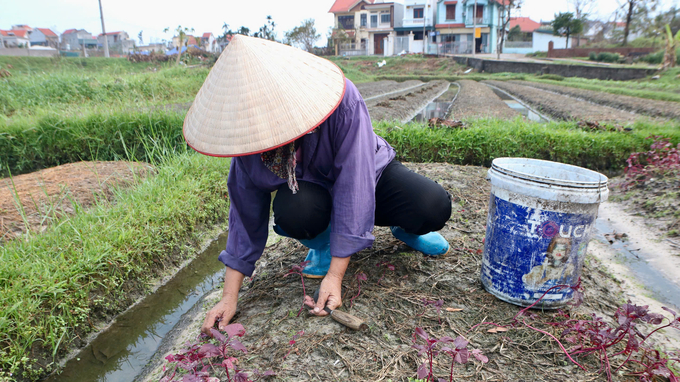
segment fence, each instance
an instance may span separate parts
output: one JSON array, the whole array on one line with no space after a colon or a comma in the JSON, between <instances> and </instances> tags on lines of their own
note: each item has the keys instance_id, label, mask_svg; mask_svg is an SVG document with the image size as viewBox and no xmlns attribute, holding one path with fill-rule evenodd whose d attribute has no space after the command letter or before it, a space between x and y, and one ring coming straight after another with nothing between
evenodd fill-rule
<instances>
[{"instance_id":1,"label":"fence","mask_svg":"<svg viewBox=\"0 0 680 382\"><path fill-rule=\"evenodd\" d=\"M531 41L506 41L504 46L507 48L532 48L533 46L533 42Z\"/></svg>"},{"instance_id":2,"label":"fence","mask_svg":"<svg viewBox=\"0 0 680 382\"><path fill-rule=\"evenodd\" d=\"M442 43L439 49L439 55L448 54L471 54L473 49L473 45L472 41L466 42L457 41L455 42Z\"/></svg>"},{"instance_id":3,"label":"fence","mask_svg":"<svg viewBox=\"0 0 680 382\"><path fill-rule=\"evenodd\" d=\"M403 52L409 52L409 37L407 36L398 37L395 38L394 54L399 54Z\"/></svg>"},{"instance_id":4,"label":"fence","mask_svg":"<svg viewBox=\"0 0 680 382\"><path fill-rule=\"evenodd\" d=\"M603 52L618 53L625 57L630 56L638 56L653 53L659 49L655 48L581 48L559 49L553 49L553 42L550 42L547 57L552 58L582 57L588 57L591 52L599 53Z\"/></svg>"},{"instance_id":5,"label":"fence","mask_svg":"<svg viewBox=\"0 0 680 382\"><path fill-rule=\"evenodd\" d=\"M340 45L339 50L341 56L364 56L368 55L368 49L367 44L363 43L345 43Z\"/></svg>"}]
</instances>

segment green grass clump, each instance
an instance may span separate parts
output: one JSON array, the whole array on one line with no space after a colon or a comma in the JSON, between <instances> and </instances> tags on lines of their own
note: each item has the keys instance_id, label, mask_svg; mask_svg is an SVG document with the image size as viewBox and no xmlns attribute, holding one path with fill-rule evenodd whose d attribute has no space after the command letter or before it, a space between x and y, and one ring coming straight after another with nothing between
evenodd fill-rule
<instances>
[{"instance_id":1,"label":"green grass clump","mask_svg":"<svg viewBox=\"0 0 680 382\"><path fill-rule=\"evenodd\" d=\"M651 135L663 135L671 138L674 143L680 142L680 130L677 126L636 123L633 133L585 132L573 122L555 122L547 124L538 124L518 118L511 121L492 119L483 119L467 121L468 129L432 129L420 124L408 124L401 129L393 128L395 123L379 122L374 124L377 133L385 138L395 149L400 160L412 162L445 162L457 164L490 166L493 159L500 157L524 157L548 160L571 164L595 170L608 172L620 170L624 167L625 161L632 152L647 150L652 141L645 139Z\"/></svg>"},{"instance_id":2,"label":"green grass clump","mask_svg":"<svg viewBox=\"0 0 680 382\"><path fill-rule=\"evenodd\" d=\"M106 114L94 114L86 116L62 117L45 117L33 122L20 122L12 124L0 131L0 176L5 177L11 173L15 175L83 160L113 160L122 159L152 162L162 157L168 149L185 146L182 134L183 115L175 112L156 111L154 112L117 112ZM155 147L149 148L150 143Z\"/></svg>"},{"instance_id":3,"label":"green grass clump","mask_svg":"<svg viewBox=\"0 0 680 382\"><path fill-rule=\"evenodd\" d=\"M116 190L113 203L101 202L91 209L63 219L42 234L8 242L0 248L0 315L0 369L6 372L23 373L26 379L36 379L46 370L42 368L62 354L76 334L82 336L91 330L88 320L103 319L124 309L132 303L130 292L142 289L170 263L177 264L185 257L189 243L195 249L201 240L200 235L206 228L225 221L228 215L227 180L229 161L187 152L168 156L159 163L157 175L147 178L131 191ZM48 360L41 367L35 360Z\"/></svg>"},{"instance_id":4,"label":"green grass clump","mask_svg":"<svg viewBox=\"0 0 680 382\"><path fill-rule=\"evenodd\" d=\"M70 73L68 74L81 73L118 75L143 72L148 71L150 67L159 67L162 65L158 63L143 62L137 63L130 62L125 58L109 58L99 57L79 58L55 57L24 57L0 56L0 67L9 71L13 77L60 73Z\"/></svg>"},{"instance_id":5,"label":"green grass clump","mask_svg":"<svg viewBox=\"0 0 680 382\"><path fill-rule=\"evenodd\" d=\"M90 105L105 106L109 108L125 106L129 108L138 108L148 102L155 103L165 103L177 100L187 101L192 99L200 88L208 73L208 68L191 68L176 67L157 71L123 76L119 75L99 74L84 75L80 73L52 74L18 77L11 77L0 80L0 113L8 117L16 115L35 115L60 109L67 105L79 108Z\"/></svg>"}]
</instances>

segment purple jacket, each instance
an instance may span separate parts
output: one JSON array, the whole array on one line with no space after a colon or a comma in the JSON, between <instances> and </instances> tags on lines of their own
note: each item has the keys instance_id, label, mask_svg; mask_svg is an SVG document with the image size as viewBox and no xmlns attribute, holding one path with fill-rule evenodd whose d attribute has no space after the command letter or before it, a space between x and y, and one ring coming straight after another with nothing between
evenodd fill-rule
<instances>
[{"instance_id":1,"label":"purple jacket","mask_svg":"<svg viewBox=\"0 0 680 382\"><path fill-rule=\"evenodd\" d=\"M321 124L316 132L302 137L301 148L302 158L296 166L296 179L317 184L329 189L333 202L331 221L331 255L337 257L347 257L372 245L375 208L375 188L382 171L395 157L395 151L385 140L374 133L367 108L355 85L346 79L346 91L338 108ZM228 180L228 187L230 199L229 232L226 249L218 257L225 265L250 277L255 269L255 262L262 256L267 240L271 193L288 181L278 177L264 166L259 154L232 158Z\"/></svg>"}]
</instances>

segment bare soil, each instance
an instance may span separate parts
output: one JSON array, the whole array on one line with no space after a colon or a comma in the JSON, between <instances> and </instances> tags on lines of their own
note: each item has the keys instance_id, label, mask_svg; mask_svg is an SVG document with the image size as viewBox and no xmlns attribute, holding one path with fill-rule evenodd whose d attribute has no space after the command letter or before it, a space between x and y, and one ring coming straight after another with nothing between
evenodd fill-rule
<instances>
[{"instance_id":1,"label":"bare soil","mask_svg":"<svg viewBox=\"0 0 680 382\"><path fill-rule=\"evenodd\" d=\"M372 120L384 120L406 122L412 118L421 109L447 89L449 83L445 81L432 81L419 88L368 101L367 106Z\"/></svg>"},{"instance_id":2,"label":"bare soil","mask_svg":"<svg viewBox=\"0 0 680 382\"><path fill-rule=\"evenodd\" d=\"M529 86L520 85L516 83L509 83L501 81L483 81L506 91L530 105L539 111L557 119L568 120L575 120L594 121L607 123L624 124L631 124L638 119L643 118L648 119L648 117L636 115L628 112L605 106L598 105L571 97L546 91Z\"/></svg>"},{"instance_id":3,"label":"bare soil","mask_svg":"<svg viewBox=\"0 0 680 382\"><path fill-rule=\"evenodd\" d=\"M449 117L458 120L485 118L514 119L520 115L518 112L512 109L504 102L487 86L475 81L469 80L458 81L461 87L460 91L449 112Z\"/></svg>"},{"instance_id":4,"label":"bare soil","mask_svg":"<svg viewBox=\"0 0 680 382\"><path fill-rule=\"evenodd\" d=\"M379 96L383 94L398 91L404 89L411 88L423 84L423 82L415 80L400 82L387 80L381 81L355 84L364 99Z\"/></svg>"},{"instance_id":5,"label":"bare soil","mask_svg":"<svg viewBox=\"0 0 680 382\"><path fill-rule=\"evenodd\" d=\"M291 267L304 259L307 250L293 240L283 239L265 251L252 279L247 280L242 290L235 320L243 324L247 332L243 342L249 350L248 355L241 358L239 366L246 369L274 370L278 380L311 381L405 381L416 376L416 368L424 361L411 346L415 329L419 326L434 336L463 336L470 341L470 348L481 349L489 358L489 364L471 363L453 368L454 380L493 381L581 381L606 380L606 375L598 374L599 362L591 357L578 358L590 371L585 372L572 365L550 337L521 325L509 326L519 307L501 301L485 291L479 278L490 187L485 180L486 168L443 164L407 164L410 168L437 181L453 195L454 211L442 233L454 250L444 257L425 257L394 239L387 228L376 227L374 246L353 256L344 281L344 310L365 320L370 328L365 332L354 332L327 318L310 317L305 311L297 316L303 297L302 284L298 275L285 276ZM571 311L573 318L593 313L610 318L622 300L622 290L603 271L598 261L589 256L582 275L586 296L582 306ZM159 380L164 355L180 352L185 341L195 337L206 312L220 298L218 289L182 325L183 336L179 336L156 357L156 370L145 380ZM555 312L533 311L537 315L530 323L559 337L559 331L545 323L560 320ZM450 363L442 356L435 359L435 375L448 378ZM423 306L423 299L445 301L439 322L435 308ZM492 322L508 326L508 332L489 333L490 325L475 326L483 322ZM359 292L356 275L364 272L369 279L361 284L361 293L350 308L350 299ZM319 281L305 280L306 291L309 295L318 287ZM612 376L615 381L634 380L625 374L631 370ZM395 266L394 272L378 265L387 261ZM305 333L293 344L288 343L299 330Z\"/></svg>"},{"instance_id":6,"label":"bare soil","mask_svg":"<svg viewBox=\"0 0 680 382\"><path fill-rule=\"evenodd\" d=\"M624 110L635 113L656 117L680 119L680 103L665 101L646 99L628 96L568 87L564 86L524 81L509 81L512 83L542 89L561 94L581 99L602 105Z\"/></svg>"},{"instance_id":7,"label":"bare soil","mask_svg":"<svg viewBox=\"0 0 680 382\"><path fill-rule=\"evenodd\" d=\"M27 225L30 232L42 232L52 222L61 216L72 213L78 208L92 206L98 199L111 197L111 190L115 187L131 185L136 181L149 175L153 170L150 165L132 162L116 161L114 162L77 162L9 178L0 179L0 242L16 237L26 232Z\"/></svg>"}]
</instances>

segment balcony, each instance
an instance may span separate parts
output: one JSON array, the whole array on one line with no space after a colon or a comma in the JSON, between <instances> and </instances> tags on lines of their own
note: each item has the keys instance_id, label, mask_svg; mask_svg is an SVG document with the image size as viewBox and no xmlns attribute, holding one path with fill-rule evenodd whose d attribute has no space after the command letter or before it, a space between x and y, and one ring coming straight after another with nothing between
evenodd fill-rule
<instances>
[{"instance_id":1,"label":"balcony","mask_svg":"<svg viewBox=\"0 0 680 382\"><path fill-rule=\"evenodd\" d=\"M423 18L411 18L409 19L403 19L403 27L424 26L425 24L425 19Z\"/></svg>"},{"instance_id":2,"label":"balcony","mask_svg":"<svg viewBox=\"0 0 680 382\"><path fill-rule=\"evenodd\" d=\"M490 24L489 18L487 17L479 17L475 18L466 18L466 22L465 23L467 27L471 27L476 23L477 26L486 26Z\"/></svg>"}]
</instances>

